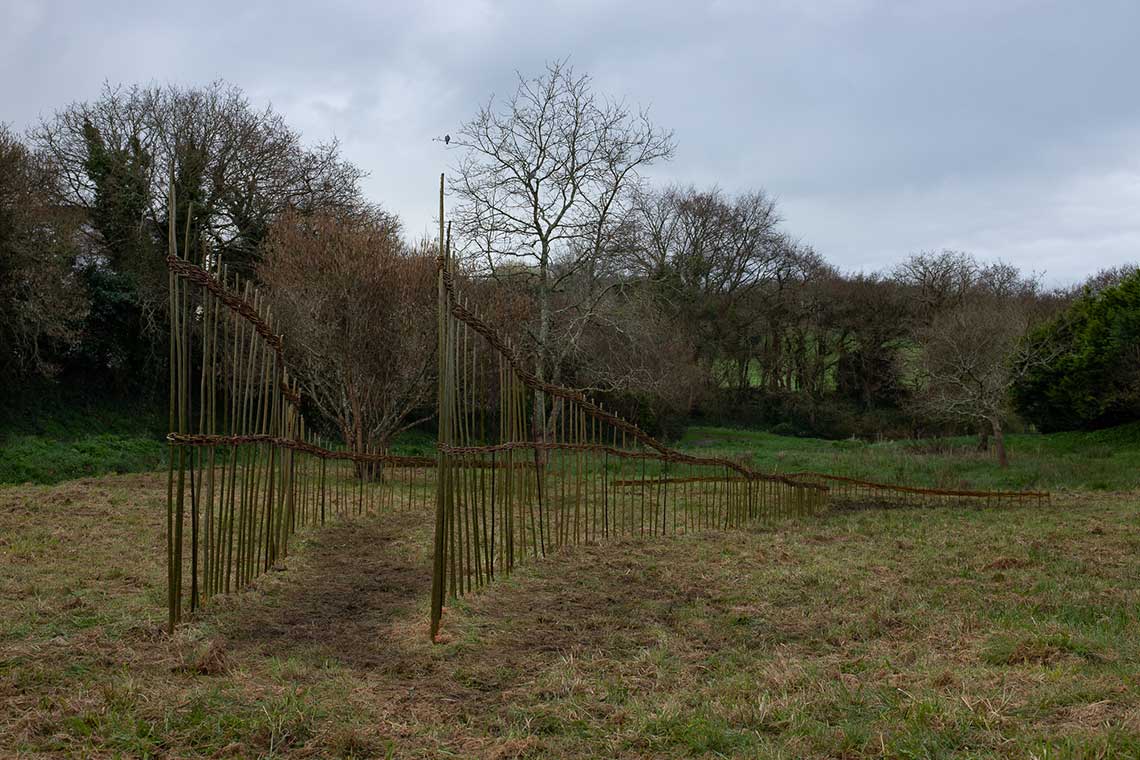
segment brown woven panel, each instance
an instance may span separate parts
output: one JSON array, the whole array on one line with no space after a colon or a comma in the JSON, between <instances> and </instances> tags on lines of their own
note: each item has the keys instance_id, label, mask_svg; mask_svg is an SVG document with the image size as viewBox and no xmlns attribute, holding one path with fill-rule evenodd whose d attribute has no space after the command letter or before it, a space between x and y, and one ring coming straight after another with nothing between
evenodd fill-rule
<instances>
[{"instance_id":1,"label":"brown woven panel","mask_svg":"<svg viewBox=\"0 0 1140 760\"><path fill-rule=\"evenodd\" d=\"M231 280L219 266L217 272L172 255L165 259L170 272L171 394L170 467L168 497L168 603L170 627L217 595L241 589L288 556L292 536L299 530L340 517L409 509L429 510L434 497L435 457L399 456L382 451L345 451L332 447L309 429L301 412L302 394L286 362L282 340L259 293L250 285Z\"/></svg>"}]
</instances>

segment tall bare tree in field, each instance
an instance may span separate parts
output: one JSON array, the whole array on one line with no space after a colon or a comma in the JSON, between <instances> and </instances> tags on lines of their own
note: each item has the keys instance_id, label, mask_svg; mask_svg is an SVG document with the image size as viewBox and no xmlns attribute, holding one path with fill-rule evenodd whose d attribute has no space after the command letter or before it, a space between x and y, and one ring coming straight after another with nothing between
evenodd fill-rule
<instances>
[{"instance_id":1,"label":"tall bare tree in field","mask_svg":"<svg viewBox=\"0 0 1140 760\"><path fill-rule=\"evenodd\" d=\"M567 63L554 63L540 76L529 79L519 76L516 91L502 103L492 100L454 135L450 144L465 150L450 189L459 197L458 230L491 274L531 293L535 306L535 320L526 327L538 379L558 382L564 357L613 282L604 277L612 243L628 213L641 170L673 154L672 134L653 125L645 111L632 111L626 104L595 93L589 76L578 75ZM544 434L543 396L537 393L534 419L536 435ZM584 281L586 286L564 287L572 280Z\"/></svg>"},{"instance_id":2,"label":"tall bare tree in field","mask_svg":"<svg viewBox=\"0 0 1140 760\"><path fill-rule=\"evenodd\" d=\"M958 251L944 250L939 252L922 252L913 254L894 268L893 275L894 281L912 290L912 299L917 317L928 322L944 310L960 306L984 276L982 265L970 254Z\"/></svg>"},{"instance_id":3,"label":"tall bare tree in field","mask_svg":"<svg viewBox=\"0 0 1140 760\"><path fill-rule=\"evenodd\" d=\"M422 420L415 415L429 405L435 366L434 260L430 254L408 248L401 238L398 219L377 209L308 214L287 212L271 228L259 272L269 291L270 301L284 333L287 357L299 373L305 391L323 414L338 425L347 444L354 451L386 449L392 436Z\"/></svg>"}]
</instances>

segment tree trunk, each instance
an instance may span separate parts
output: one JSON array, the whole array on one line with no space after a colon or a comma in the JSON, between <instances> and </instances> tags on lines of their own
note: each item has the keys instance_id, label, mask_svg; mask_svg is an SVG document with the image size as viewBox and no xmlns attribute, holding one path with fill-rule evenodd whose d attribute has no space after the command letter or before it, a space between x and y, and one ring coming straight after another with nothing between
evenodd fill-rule
<instances>
[{"instance_id":1,"label":"tree trunk","mask_svg":"<svg viewBox=\"0 0 1140 760\"><path fill-rule=\"evenodd\" d=\"M357 453L358 449L357 442L356 429L354 424L347 414L339 420L339 425L345 445L345 450L351 453ZM358 477L362 477L363 473L359 462L352 460L353 473Z\"/></svg>"},{"instance_id":2,"label":"tree trunk","mask_svg":"<svg viewBox=\"0 0 1140 760\"><path fill-rule=\"evenodd\" d=\"M990 431L988 427L982 426L979 432L979 439L977 447L978 451L984 452L989 450Z\"/></svg>"},{"instance_id":3,"label":"tree trunk","mask_svg":"<svg viewBox=\"0 0 1140 760\"><path fill-rule=\"evenodd\" d=\"M541 253L539 263L540 276L539 295L539 328L537 337L535 375L539 382L547 382L546 374L547 360L550 355L549 346L551 323L552 294L549 279L549 267L550 253L549 244L544 238L541 242ZM533 397L532 408L532 439L540 444L546 442L547 421L545 410L546 405L545 394L541 391L536 390ZM539 464L545 464L546 451L540 448Z\"/></svg>"},{"instance_id":4,"label":"tree trunk","mask_svg":"<svg viewBox=\"0 0 1140 760\"><path fill-rule=\"evenodd\" d=\"M1004 440L1004 436L1001 421L996 419L992 423L993 433L999 466L1006 469L1009 465L1009 462Z\"/></svg>"},{"instance_id":5,"label":"tree trunk","mask_svg":"<svg viewBox=\"0 0 1140 760\"><path fill-rule=\"evenodd\" d=\"M773 329L773 336L770 345L770 349L771 353L769 363L770 378L769 380L770 390L774 392L779 390L780 374L780 364L782 357L782 344L777 332Z\"/></svg>"}]
</instances>

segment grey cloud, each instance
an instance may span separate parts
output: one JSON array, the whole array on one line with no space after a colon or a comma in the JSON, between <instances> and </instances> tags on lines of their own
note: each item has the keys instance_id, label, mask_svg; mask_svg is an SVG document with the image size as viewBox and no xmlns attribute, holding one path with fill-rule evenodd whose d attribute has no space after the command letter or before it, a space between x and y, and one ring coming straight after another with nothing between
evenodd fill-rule
<instances>
[{"instance_id":1,"label":"grey cloud","mask_svg":"<svg viewBox=\"0 0 1140 760\"><path fill-rule=\"evenodd\" d=\"M431 232L437 176L456 156L430 140L454 128L492 93L512 90L514 71L537 72L546 60L568 56L605 91L651 107L656 121L677 131L677 159L653 171L655 180L717 184L730 191L762 186L781 199L788 228L844 268L883 268L912 250L953 246L1041 271L1053 282L1070 281L1102 267L1140 258L1140 86L1140 4L1132 2L768 2L665 3L647 2L245 3L56 3L4 0L0 4L0 53L4 98L0 119L24 128L64 103L96 96L103 80L199 82L223 77L279 109L312 141L340 137L347 155L369 171L368 194L403 216L412 235Z\"/></svg>"}]
</instances>

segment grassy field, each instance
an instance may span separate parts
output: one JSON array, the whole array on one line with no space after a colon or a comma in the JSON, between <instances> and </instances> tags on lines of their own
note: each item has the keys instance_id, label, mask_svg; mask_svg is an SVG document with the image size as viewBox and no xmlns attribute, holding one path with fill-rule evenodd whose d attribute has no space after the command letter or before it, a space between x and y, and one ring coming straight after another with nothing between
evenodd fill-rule
<instances>
[{"instance_id":1,"label":"grassy field","mask_svg":"<svg viewBox=\"0 0 1140 760\"><path fill-rule=\"evenodd\" d=\"M1140 427L1139 423L1097 432L1042 435L1009 435L1008 442L1012 466L1004 471L997 468L992 452L978 452L974 438L952 438L874 443L854 440L838 441L782 436L749 430L692 426L677 445L694 453L743 456L764 472L811 470L894 483L950 488L1043 490L1119 491L1140 488ZM82 406L71 403L45 407L18 426L0 424L0 483L52 483L93 475L152 471L165 466L165 416L152 408L137 409L128 404ZM434 456L434 439L429 432L414 430L399 435L392 449L397 454Z\"/></svg>"},{"instance_id":2,"label":"grassy field","mask_svg":"<svg viewBox=\"0 0 1140 760\"><path fill-rule=\"evenodd\" d=\"M250 590L218 601L171 637L164 632L164 477L145 474L86 479L57 485L0 487L0 757L458 757L1087 758L1140 757L1140 494L1072 494L1057 497L1050 508L863 510L770 529L698 535L579 548L531 566L446 610L443 644L431 646L426 637L430 515L368 517L302 535L297 552ZM773 445L756 450L792 468L824 455ZM728 431L693 431L691 445L712 448L705 440Z\"/></svg>"},{"instance_id":3,"label":"grassy field","mask_svg":"<svg viewBox=\"0 0 1140 760\"><path fill-rule=\"evenodd\" d=\"M55 483L70 479L101 474L139 472L157 469L165 465L166 447L162 440L166 429L166 415L152 403L111 402L104 400L86 402L82 398L61 396L59 391L44 388L41 396L27 390L12 407L21 411L18 417L0 416L0 483Z\"/></svg>"},{"instance_id":4,"label":"grassy field","mask_svg":"<svg viewBox=\"0 0 1140 760\"><path fill-rule=\"evenodd\" d=\"M779 436L750 430L700 427L690 428L679 445L696 453L746 457L760 470L784 472L810 470L885 482L943 488L1037 490L1120 491L1140 488L1140 423L1099 431L1043 435L1023 434L1006 436L1011 466L1004 470L997 467L993 453L977 451L975 438L950 438L872 443L854 440L837 441Z\"/></svg>"},{"instance_id":5,"label":"grassy field","mask_svg":"<svg viewBox=\"0 0 1140 760\"><path fill-rule=\"evenodd\" d=\"M38 483L51 484L73 479L114 473L119 474L154 471L166 467L167 446L164 440L167 428L167 413L151 404L111 403L104 400L88 404L69 399L62 402L24 405L29 411L18 420L0 419L0 484ZM393 450L403 455L434 455L434 438L425 431L409 431L401 436Z\"/></svg>"}]
</instances>

